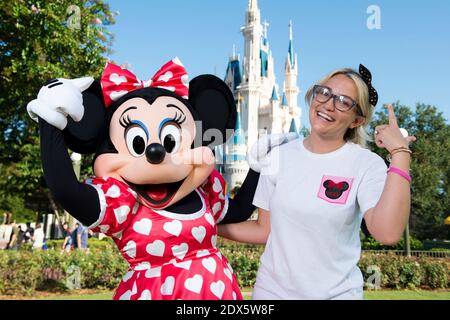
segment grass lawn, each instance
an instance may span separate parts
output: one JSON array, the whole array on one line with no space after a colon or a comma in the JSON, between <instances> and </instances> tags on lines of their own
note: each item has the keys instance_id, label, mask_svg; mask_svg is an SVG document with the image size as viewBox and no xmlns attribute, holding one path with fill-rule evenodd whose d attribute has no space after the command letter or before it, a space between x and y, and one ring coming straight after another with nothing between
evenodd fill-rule
<instances>
[{"instance_id":1,"label":"grass lawn","mask_svg":"<svg viewBox=\"0 0 450 320\"><path fill-rule=\"evenodd\" d=\"M376 291L365 291L364 296L365 300L450 300L450 291L434 291L416 290L418 291L410 290L380 290ZM56 300L112 300L113 291L107 291L105 292L91 293L87 294L85 293L70 295L63 294L55 295L50 295L43 297L37 297L37 299ZM250 299L251 295L249 294L244 294L245 300Z\"/></svg>"},{"instance_id":2,"label":"grass lawn","mask_svg":"<svg viewBox=\"0 0 450 320\"><path fill-rule=\"evenodd\" d=\"M416 291L412 290L394 290L390 291L386 290L380 290L376 291L364 291L364 298L367 300L450 300L450 291L428 291L420 290Z\"/></svg>"}]
</instances>

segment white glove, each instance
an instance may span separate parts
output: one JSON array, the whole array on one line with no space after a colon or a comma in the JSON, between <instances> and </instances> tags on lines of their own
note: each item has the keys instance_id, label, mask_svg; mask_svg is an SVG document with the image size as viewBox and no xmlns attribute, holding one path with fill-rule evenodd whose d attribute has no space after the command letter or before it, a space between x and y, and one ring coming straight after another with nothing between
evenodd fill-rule
<instances>
[{"instance_id":1,"label":"white glove","mask_svg":"<svg viewBox=\"0 0 450 320\"><path fill-rule=\"evenodd\" d=\"M265 135L260 138L251 148L248 155L248 160L250 168L256 172L260 172L262 168L267 167L269 163L269 159L268 155L272 149L276 147L291 141L300 137L297 133L282 133L280 134L275 134Z\"/></svg>"},{"instance_id":2,"label":"white glove","mask_svg":"<svg viewBox=\"0 0 450 320\"><path fill-rule=\"evenodd\" d=\"M83 78L71 79L58 78L41 88L36 99L28 103L27 108L28 114L34 121L38 122L38 117L44 119L45 121L61 130L65 128L67 124L67 116L70 116L73 120L77 122L81 120L84 114L83 98L81 93L85 90L90 87L94 80L92 77L81 77Z\"/></svg>"}]
</instances>

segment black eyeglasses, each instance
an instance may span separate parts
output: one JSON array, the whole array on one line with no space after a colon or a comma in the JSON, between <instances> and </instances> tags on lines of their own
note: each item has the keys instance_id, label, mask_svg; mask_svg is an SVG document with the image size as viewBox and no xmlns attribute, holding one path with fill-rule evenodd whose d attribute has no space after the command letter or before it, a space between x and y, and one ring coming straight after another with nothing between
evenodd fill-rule
<instances>
[{"instance_id":1,"label":"black eyeglasses","mask_svg":"<svg viewBox=\"0 0 450 320\"><path fill-rule=\"evenodd\" d=\"M357 107L357 112L359 116L363 116L362 112L359 106L356 101L349 97L344 95L337 95L333 94L332 89L328 87L320 85L315 85L313 88L313 96L315 100L321 103L326 103L333 97L333 101L334 107L338 110L342 112L346 112L350 110L354 107Z\"/></svg>"}]
</instances>

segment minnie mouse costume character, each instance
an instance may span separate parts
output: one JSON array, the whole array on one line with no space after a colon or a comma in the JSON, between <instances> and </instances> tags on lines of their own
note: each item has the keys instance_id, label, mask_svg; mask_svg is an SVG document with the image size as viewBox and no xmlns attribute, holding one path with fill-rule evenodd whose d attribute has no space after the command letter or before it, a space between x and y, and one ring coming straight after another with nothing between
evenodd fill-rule
<instances>
[{"instance_id":1,"label":"minnie mouse costume character","mask_svg":"<svg viewBox=\"0 0 450 320\"><path fill-rule=\"evenodd\" d=\"M115 299L243 299L229 262L216 247L217 223L231 223L247 220L255 208L252 202L259 176L255 171L250 170L238 194L228 201L224 179L214 168L214 155L209 147L222 144L234 129L236 118L236 106L231 92L223 81L213 75L200 75L188 83L186 71L177 57L163 66L150 81L139 80L129 71L110 63L106 66L100 82L90 78L52 80L40 90L37 99L28 103L28 112L35 120L39 119L42 163L47 185L56 199L70 214L96 232L102 232L112 237L124 258L128 261L130 268L114 294ZM83 154L95 153L94 166L95 177L83 183L79 183L73 171L67 148ZM205 139L207 130L216 130L209 140ZM201 122L202 128L195 124Z\"/></svg>"}]
</instances>

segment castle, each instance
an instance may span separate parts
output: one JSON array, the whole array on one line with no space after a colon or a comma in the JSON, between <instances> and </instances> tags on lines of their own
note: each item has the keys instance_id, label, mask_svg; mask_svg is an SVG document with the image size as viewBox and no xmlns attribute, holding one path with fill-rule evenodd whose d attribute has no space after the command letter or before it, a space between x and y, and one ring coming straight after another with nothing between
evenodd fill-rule
<instances>
[{"instance_id":1,"label":"castle","mask_svg":"<svg viewBox=\"0 0 450 320\"><path fill-rule=\"evenodd\" d=\"M292 31L292 22L289 23L289 45L285 65L285 76L281 92L276 82L274 70L274 61L267 36L268 23L261 24L260 13L257 0L249 0L245 20L245 24L241 29L244 39L244 56L241 64L240 57L233 48L233 53L229 60L224 80L232 91L237 104L238 114L234 136L224 146L216 149L216 157L219 161L218 168L227 181L229 192L241 185L244 180L249 168L246 159L246 154L261 134L299 132L301 111L296 100L300 91L297 85L298 66L297 57L294 53Z\"/></svg>"}]
</instances>

